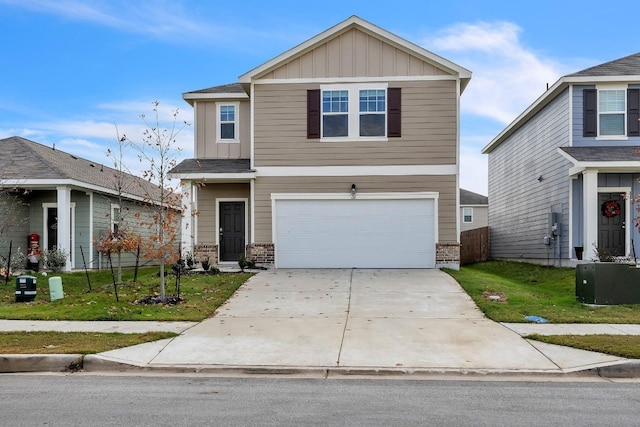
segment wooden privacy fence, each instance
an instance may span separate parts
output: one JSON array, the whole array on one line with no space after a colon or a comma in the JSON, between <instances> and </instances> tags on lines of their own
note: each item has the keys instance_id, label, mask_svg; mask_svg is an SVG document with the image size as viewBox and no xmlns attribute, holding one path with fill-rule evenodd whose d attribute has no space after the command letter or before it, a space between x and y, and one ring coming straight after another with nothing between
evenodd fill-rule
<instances>
[{"instance_id":1,"label":"wooden privacy fence","mask_svg":"<svg viewBox=\"0 0 640 427\"><path fill-rule=\"evenodd\" d=\"M489 227L483 227L462 232L460 238L460 261L461 265L469 264L479 262L487 261L489 258Z\"/></svg>"}]
</instances>

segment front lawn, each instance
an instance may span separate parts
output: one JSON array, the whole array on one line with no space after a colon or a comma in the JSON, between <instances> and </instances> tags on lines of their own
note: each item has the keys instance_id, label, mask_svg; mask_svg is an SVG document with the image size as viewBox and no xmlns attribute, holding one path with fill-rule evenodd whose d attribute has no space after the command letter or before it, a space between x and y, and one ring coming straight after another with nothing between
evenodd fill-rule
<instances>
[{"instance_id":1,"label":"front lawn","mask_svg":"<svg viewBox=\"0 0 640 427\"><path fill-rule=\"evenodd\" d=\"M136 283L133 282L133 269L123 270L123 284L117 287L117 300L110 271L89 272L91 291L84 272L62 273L51 274L47 277L37 274L37 294L34 302L15 302L15 278L11 279L6 286L4 280L0 283L0 318L7 319L40 320L137 321L142 320L165 321L200 321L208 317L223 303L250 277L251 273L222 273L214 275L182 275L180 283L180 297L184 300L178 304L156 304L146 305L138 303L142 298L159 294L159 267L140 269ZM48 277L57 276L62 278L64 298L50 302ZM165 290L167 295L175 295L175 277L170 273L166 278Z\"/></svg>"},{"instance_id":2,"label":"front lawn","mask_svg":"<svg viewBox=\"0 0 640 427\"><path fill-rule=\"evenodd\" d=\"M640 305L586 306L578 302L575 297L575 269L550 267L515 262L499 261L491 261L461 267L460 271L446 270L449 274L457 280L487 317L495 321L506 322L527 322L525 316L538 316L554 323L640 323Z\"/></svg>"}]
</instances>

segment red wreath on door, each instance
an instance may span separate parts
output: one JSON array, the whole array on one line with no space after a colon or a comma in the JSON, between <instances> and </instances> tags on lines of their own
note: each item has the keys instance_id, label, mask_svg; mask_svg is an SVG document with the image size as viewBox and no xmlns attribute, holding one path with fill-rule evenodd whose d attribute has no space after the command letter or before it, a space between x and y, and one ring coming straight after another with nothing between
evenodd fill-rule
<instances>
[{"instance_id":1,"label":"red wreath on door","mask_svg":"<svg viewBox=\"0 0 640 427\"><path fill-rule=\"evenodd\" d=\"M619 202L614 200L609 200L602 204L601 208L603 216L607 216L605 217L610 218L620 215L621 211L621 207Z\"/></svg>"}]
</instances>

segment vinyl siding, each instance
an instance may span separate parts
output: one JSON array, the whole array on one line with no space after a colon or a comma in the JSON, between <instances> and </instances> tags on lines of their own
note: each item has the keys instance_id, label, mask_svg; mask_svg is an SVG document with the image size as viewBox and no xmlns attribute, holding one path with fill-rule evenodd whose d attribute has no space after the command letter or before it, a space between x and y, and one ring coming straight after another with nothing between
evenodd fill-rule
<instances>
[{"instance_id":1,"label":"vinyl siding","mask_svg":"<svg viewBox=\"0 0 640 427\"><path fill-rule=\"evenodd\" d=\"M216 104L232 104L236 102L235 100L226 101L221 100L217 101L197 101L194 106L195 122L195 133L194 133L196 149L196 158L250 158L250 104L247 100L239 102L238 123L238 131L239 142L227 143L221 143L217 142L217 111Z\"/></svg>"},{"instance_id":2,"label":"vinyl siding","mask_svg":"<svg viewBox=\"0 0 640 427\"><path fill-rule=\"evenodd\" d=\"M351 165L440 165L457 164L457 110L456 83L452 81L421 81L417 82L395 82L390 86L402 88L402 136L384 141L346 140L338 143L306 138L306 102L308 89L317 89L320 85L282 84L255 85L255 166L328 166Z\"/></svg>"},{"instance_id":3,"label":"vinyl siding","mask_svg":"<svg viewBox=\"0 0 640 427\"><path fill-rule=\"evenodd\" d=\"M456 201L457 188L455 175L443 176L369 176L347 177L271 177L257 179L255 185L255 242L272 242L272 208L271 193L349 193L352 184L356 184L359 193L398 192L409 192L430 191L439 193L438 206L439 236L439 243L455 243L459 241L456 231L457 210Z\"/></svg>"},{"instance_id":4,"label":"vinyl siding","mask_svg":"<svg viewBox=\"0 0 640 427\"><path fill-rule=\"evenodd\" d=\"M251 211L250 206L250 188L249 184L233 184L206 184L198 189L198 206L197 227L198 244L206 243L211 244L215 243L218 231L218 224L216 224L216 199L225 198L247 199L247 205L245 210L248 220L247 241L250 241L250 228L251 224L250 215Z\"/></svg>"},{"instance_id":5,"label":"vinyl siding","mask_svg":"<svg viewBox=\"0 0 640 427\"><path fill-rule=\"evenodd\" d=\"M557 147L568 144L568 124L569 106L568 91L564 91L554 100L519 129L498 147L489 154L489 221L491 245L491 258L537 259L553 258L553 255L543 243L543 239L548 233L548 213L553 212L562 213L561 253L566 257L568 244L569 183L568 170L570 164L557 151ZM542 175L542 182L537 180Z\"/></svg>"},{"instance_id":6,"label":"vinyl siding","mask_svg":"<svg viewBox=\"0 0 640 427\"><path fill-rule=\"evenodd\" d=\"M473 229L484 227L488 225L488 206L468 206L460 205L460 230L461 232ZM464 207L471 207L473 210L473 222L469 223L464 222Z\"/></svg>"},{"instance_id":7,"label":"vinyl siding","mask_svg":"<svg viewBox=\"0 0 640 427\"><path fill-rule=\"evenodd\" d=\"M28 195L20 197L21 202L18 202L14 205L11 199L4 199L5 195L1 195L2 203L11 203L11 211L6 213L11 214L16 219L10 219L4 218L0 219L0 226L8 226L0 236L0 255L5 258L9 257L9 247L11 241L12 251L12 255L19 251L25 253L29 240L29 236L32 232L40 233L37 228L33 228L30 222L29 207L30 199Z\"/></svg>"},{"instance_id":8,"label":"vinyl siding","mask_svg":"<svg viewBox=\"0 0 640 427\"><path fill-rule=\"evenodd\" d=\"M397 76L431 76L448 75L449 73L398 48L383 42L379 39L358 29L351 29L306 52L294 58L285 64L260 76L261 79L323 78L370 77Z\"/></svg>"}]
</instances>

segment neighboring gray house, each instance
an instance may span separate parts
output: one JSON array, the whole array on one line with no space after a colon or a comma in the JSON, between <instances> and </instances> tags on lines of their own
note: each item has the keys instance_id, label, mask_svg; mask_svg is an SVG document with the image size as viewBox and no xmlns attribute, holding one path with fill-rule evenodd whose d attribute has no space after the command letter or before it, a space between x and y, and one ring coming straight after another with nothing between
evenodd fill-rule
<instances>
[{"instance_id":1,"label":"neighboring gray house","mask_svg":"<svg viewBox=\"0 0 640 427\"><path fill-rule=\"evenodd\" d=\"M562 77L487 145L483 150L489 157L489 219L492 258L506 258L560 264L575 263L578 258L594 259L595 249L619 256L634 256L640 252L640 236L635 226L636 207L632 201L640 191L640 127L639 119L640 89L640 54L634 54Z\"/></svg>"},{"instance_id":2,"label":"neighboring gray house","mask_svg":"<svg viewBox=\"0 0 640 427\"><path fill-rule=\"evenodd\" d=\"M172 176L181 179L184 206L189 207L183 218L182 249L211 254L211 261L236 263L240 255L281 268L340 268L363 267L383 268L459 266L459 207L458 194L460 97L472 77L470 71L355 16L353 16L240 76L237 83L184 93L183 98L195 109L195 158L186 160L172 170Z\"/></svg>"},{"instance_id":3,"label":"neighboring gray house","mask_svg":"<svg viewBox=\"0 0 640 427\"><path fill-rule=\"evenodd\" d=\"M460 232L488 226L488 197L477 193L460 188Z\"/></svg>"},{"instance_id":4,"label":"neighboring gray house","mask_svg":"<svg viewBox=\"0 0 640 427\"><path fill-rule=\"evenodd\" d=\"M18 217L27 218L0 236L0 255L8 256L8 242L12 241L14 254L18 248L26 254L30 236L37 233L41 250L57 248L64 250L70 255L65 270L84 268L80 250L81 246L88 268L108 267L106 258L99 255L93 242L104 232L115 229L120 221L125 221L133 228L141 221L133 218L135 211L140 211L143 216L149 218L150 213L145 211L144 206L148 206L149 195L157 195L158 187L144 179L123 173L121 180L124 198L123 207L117 202L116 179L120 175L117 170L20 137L16 136L0 140L0 188L12 191L22 200L13 213ZM123 256L123 265L131 265L134 261L132 255ZM136 232L143 236L149 235L149 229L137 226Z\"/></svg>"}]
</instances>

